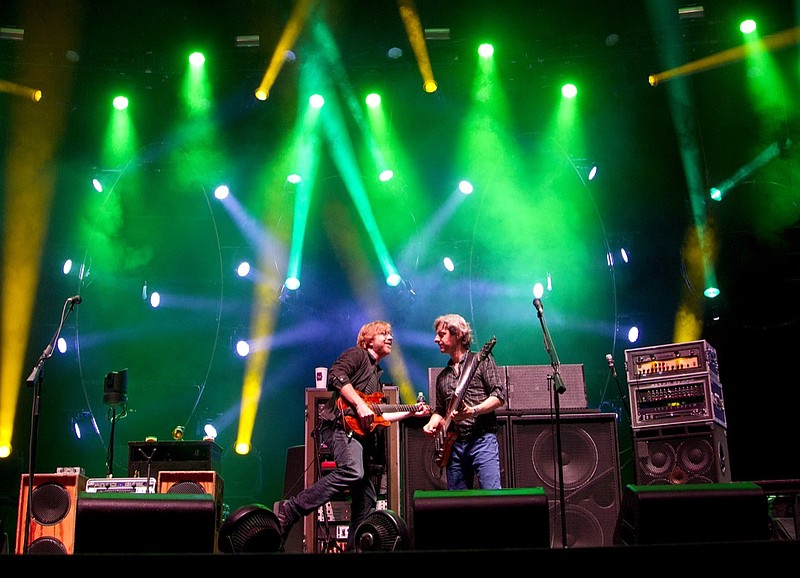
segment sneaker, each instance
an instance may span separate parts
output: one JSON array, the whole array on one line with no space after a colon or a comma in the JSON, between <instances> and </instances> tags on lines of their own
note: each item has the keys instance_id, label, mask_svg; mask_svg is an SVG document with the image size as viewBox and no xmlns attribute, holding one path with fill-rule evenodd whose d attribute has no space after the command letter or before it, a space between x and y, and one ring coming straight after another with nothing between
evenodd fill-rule
<instances>
[{"instance_id":1,"label":"sneaker","mask_svg":"<svg viewBox=\"0 0 800 578\"><path fill-rule=\"evenodd\" d=\"M275 503L275 512L278 519L281 542L281 551L283 551L285 543L292 528L296 520L293 519L288 508L288 500L282 500Z\"/></svg>"}]
</instances>

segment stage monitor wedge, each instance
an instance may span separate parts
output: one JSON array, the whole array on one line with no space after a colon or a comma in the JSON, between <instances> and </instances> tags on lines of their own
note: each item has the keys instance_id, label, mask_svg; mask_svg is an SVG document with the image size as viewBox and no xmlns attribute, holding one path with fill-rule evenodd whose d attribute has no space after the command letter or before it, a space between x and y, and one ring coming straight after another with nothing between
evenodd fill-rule
<instances>
[{"instance_id":1,"label":"stage monitor wedge","mask_svg":"<svg viewBox=\"0 0 800 578\"><path fill-rule=\"evenodd\" d=\"M445 550L546 548L550 546L548 499L542 488L517 488L513 489L481 490L415 491L413 499L413 540L415 550Z\"/></svg>"},{"instance_id":2,"label":"stage monitor wedge","mask_svg":"<svg viewBox=\"0 0 800 578\"><path fill-rule=\"evenodd\" d=\"M767 495L759 485L748 482L734 482L717 484L651 485L628 485L623 489L622 508L614 542L625 545L644 544L664 544L757 541L768 540L770 536L770 522Z\"/></svg>"},{"instance_id":3,"label":"stage monitor wedge","mask_svg":"<svg viewBox=\"0 0 800 578\"><path fill-rule=\"evenodd\" d=\"M215 552L217 523L215 497L211 494L98 494L80 493L76 522L75 553L107 554L112 553L126 554L130 553L147 554L205 553L211 554Z\"/></svg>"}]
</instances>

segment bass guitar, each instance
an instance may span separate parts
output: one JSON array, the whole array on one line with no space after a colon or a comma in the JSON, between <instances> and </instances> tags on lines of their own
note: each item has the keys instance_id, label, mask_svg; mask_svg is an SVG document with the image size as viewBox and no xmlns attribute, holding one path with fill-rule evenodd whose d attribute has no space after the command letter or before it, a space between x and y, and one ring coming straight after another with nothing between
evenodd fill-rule
<instances>
[{"instance_id":1,"label":"bass guitar","mask_svg":"<svg viewBox=\"0 0 800 578\"><path fill-rule=\"evenodd\" d=\"M427 408L426 404L422 403L410 404L386 404L383 392L376 392L368 395L356 390L359 396L368 404L376 415L369 428L365 429L357 413L347 400L340 396L336 403L341 415L344 428L349 435L364 436L373 431L378 427L386 427L393 423L383 417L382 413L403 412L417 413Z\"/></svg>"},{"instance_id":2,"label":"bass guitar","mask_svg":"<svg viewBox=\"0 0 800 578\"><path fill-rule=\"evenodd\" d=\"M451 428L452 415L461 408L467 387L473 378L480 363L487 358L496 342L496 338L492 337L483 347L479 353L474 356L466 366L459 382L448 405L446 415L434 435L434 443L433 460L435 465L442 469L446 467L451 454L453 445L457 438L457 432Z\"/></svg>"}]
</instances>

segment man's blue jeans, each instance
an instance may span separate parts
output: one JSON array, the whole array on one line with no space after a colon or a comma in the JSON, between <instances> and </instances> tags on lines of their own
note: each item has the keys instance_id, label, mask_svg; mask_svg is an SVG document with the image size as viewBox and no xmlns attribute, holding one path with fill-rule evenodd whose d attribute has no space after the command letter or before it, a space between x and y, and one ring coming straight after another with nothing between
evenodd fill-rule
<instances>
[{"instance_id":1,"label":"man's blue jeans","mask_svg":"<svg viewBox=\"0 0 800 578\"><path fill-rule=\"evenodd\" d=\"M480 489L502 489L499 454L499 445L496 433L486 433L470 441L456 441L453 446L450 459L446 467L448 490L473 489L474 478L477 477Z\"/></svg>"}]
</instances>

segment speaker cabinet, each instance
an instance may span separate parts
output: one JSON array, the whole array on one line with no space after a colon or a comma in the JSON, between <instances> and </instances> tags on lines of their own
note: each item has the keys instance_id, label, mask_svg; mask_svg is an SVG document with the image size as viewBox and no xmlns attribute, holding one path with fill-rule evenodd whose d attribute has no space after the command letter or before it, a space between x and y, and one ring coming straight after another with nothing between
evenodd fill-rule
<instances>
[{"instance_id":1,"label":"speaker cabinet","mask_svg":"<svg viewBox=\"0 0 800 578\"><path fill-rule=\"evenodd\" d=\"M428 388L429 393L428 396L428 403L434 410L436 406L436 381L439 375L445 367L432 367L428 369L428 381L429 379Z\"/></svg>"},{"instance_id":2,"label":"speaker cabinet","mask_svg":"<svg viewBox=\"0 0 800 578\"><path fill-rule=\"evenodd\" d=\"M400 422L401 454L400 470L401 474L402 496L400 513L404 519L409 520L411 512L414 491L447 490L446 473L434 463L434 440L426 436L421 427L430 419L426 418L410 418ZM501 483L504 488L511 487L511 483L508 465L508 418L501 415L498 419L498 441L500 453ZM476 481L476 489L481 489Z\"/></svg>"},{"instance_id":3,"label":"speaker cabinet","mask_svg":"<svg viewBox=\"0 0 800 578\"><path fill-rule=\"evenodd\" d=\"M296 495L304 489L305 462L304 445L290 446L287 450L283 491L283 499ZM284 552L304 552L304 547L303 540L304 536L302 524L295 524L292 528L284 544Z\"/></svg>"},{"instance_id":4,"label":"speaker cabinet","mask_svg":"<svg viewBox=\"0 0 800 578\"><path fill-rule=\"evenodd\" d=\"M621 490L616 415L612 413L582 413L560 415L561 467L563 471L564 511L566 524L562 524L561 487L559 483L557 452L557 434L555 421L549 416L533 416L513 417L511 423L511 448L515 487L543 487L549 499L552 543L556 546L579 547L612 545L619 512Z\"/></svg>"},{"instance_id":5,"label":"speaker cabinet","mask_svg":"<svg viewBox=\"0 0 800 578\"><path fill-rule=\"evenodd\" d=\"M615 542L626 545L641 544L662 544L767 540L771 536L767 496L763 489L754 483L742 482L721 484L649 485L641 486L629 485L624 488L622 510Z\"/></svg>"},{"instance_id":6,"label":"speaker cabinet","mask_svg":"<svg viewBox=\"0 0 800 578\"><path fill-rule=\"evenodd\" d=\"M213 494L175 494L81 493L76 518L75 553L140 553L144 554L193 553L214 553L216 549L217 523L216 506Z\"/></svg>"},{"instance_id":7,"label":"speaker cabinet","mask_svg":"<svg viewBox=\"0 0 800 578\"><path fill-rule=\"evenodd\" d=\"M505 549L518 548L548 547L550 543L549 530L548 501L543 488L523 488L493 490L415 491L413 497L413 534L414 548L418 550L433 550Z\"/></svg>"},{"instance_id":8,"label":"speaker cabinet","mask_svg":"<svg viewBox=\"0 0 800 578\"><path fill-rule=\"evenodd\" d=\"M86 478L77 474L35 474L30 500L30 523L26 550L25 534L28 512L29 474L22 474L19 498L17 532L15 554L74 554L74 547L78 494L84 490L86 485Z\"/></svg>"},{"instance_id":9,"label":"speaker cabinet","mask_svg":"<svg viewBox=\"0 0 800 578\"><path fill-rule=\"evenodd\" d=\"M502 367L506 375L508 398L505 410L528 413L537 413L550 412L553 406L552 381L553 368L549 365L522 365ZM559 396L559 406L561 411L582 410L588 408L585 379L584 364L565 364L560 366L560 374L566 388L565 394Z\"/></svg>"},{"instance_id":10,"label":"speaker cabinet","mask_svg":"<svg viewBox=\"0 0 800 578\"><path fill-rule=\"evenodd\" d=\"M725 429L714 423L700 424L634 432L633 442L636 462L636 482L641 485L723 483L732 482L728 453L727 434Z\"/></svg>"},{"instance_id":11,"label":"speaker cabinet","mask_svg":"<svg viewBox=\"0 0 800 578\"><path fill-rule=\"evenodd\" d=\"M157 493L164 494L207 494L213 497L216 511L216 523L218 529L220 525L223 506L223 496L224 482L221 476L215 471L165 471L158 472L157 485Z\"/></svg>"},{"instance_id":12,"label":"speaker cabinet","mask_svg":"<svg viewBox=\"0 0 800 578\"><path fill-rule=\"evenodd\" d=\"M546 413L552 410L552 385L550 377L554 374L551 365L520 365L518 366L498 366L499 375L507 384L507 400L502 410L523 413ZM563 412L588 409L584 364L565 364L560 366L560 373L567 391L559 399L559 406ZM429 404L435 408L436 398L436 380L444 367L428 368L429 392Z\"/></svg>"},{"instance_id":13,"label":"speaker cabinet","mask_svg":"<svg viewBox=\"0 0 800 578\"><path fill-rule=\"evenodd\" d=\"M305 472L305 487L309 487L317 481L319 473L316 462L319 458L316 451L316 431L319 421L319 411L332 395L331 391L319 388L306 388L305 462L308 466ZM377 491L379 503L385 499L387 509L398 511L398 504L400 500L399 451L399 430L396 423L384 428L387 447L387 464L381 480L372 479ZM343 495L341 500L333 500L324 506L330 530L339 545L343 545L346 541L349 529L349 504ZM325 520L319 511L305 517L304 526L306 552L319 553L326 549ZM400 404L398 387L386 385L383 389L386 404Z\"/></svg>"}]
</instances>

